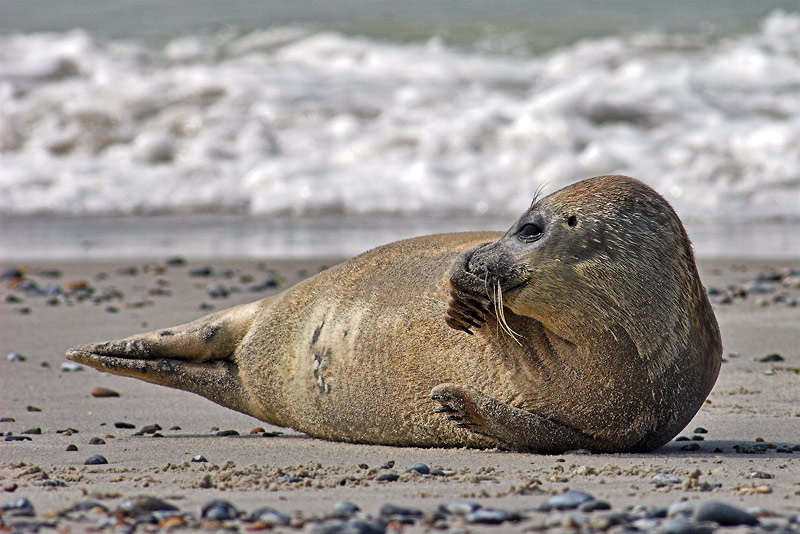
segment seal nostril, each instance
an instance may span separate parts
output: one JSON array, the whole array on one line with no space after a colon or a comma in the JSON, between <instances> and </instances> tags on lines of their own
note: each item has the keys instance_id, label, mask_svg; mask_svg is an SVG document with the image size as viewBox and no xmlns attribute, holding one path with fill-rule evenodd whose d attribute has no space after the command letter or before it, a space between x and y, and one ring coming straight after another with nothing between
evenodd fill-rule
<instances>
[{"instance_id":1,"label":"seal nostril","mask_svg":"<svg viewBox=\"0 0 800 534\"><path fill-rule=\"evenodd\" d=\"M576 226L577 222L577 220L576 216L573 215L569 217L567 222L570 227L572 227Z\"/></svg>"}]
</instances>

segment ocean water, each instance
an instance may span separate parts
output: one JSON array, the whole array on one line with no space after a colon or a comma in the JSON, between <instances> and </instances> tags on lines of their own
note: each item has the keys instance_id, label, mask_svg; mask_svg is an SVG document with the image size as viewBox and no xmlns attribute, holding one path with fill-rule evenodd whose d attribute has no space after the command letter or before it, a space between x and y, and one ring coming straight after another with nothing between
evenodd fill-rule
<instances>
[{"instance_id":1,"label":"ocean water","mask_svg":"<svg viewBox=\"0 0 800 534\"><path fill-rule=\"evenodd\" d=\"M248 216L253 221L288 220L295 229L324 218L328 227L375 227L375 221L510 220L524 209L539 186L547 193L588 176L618 172L637 177L662 193L693 228L778 224L795 236L800 222L800 14L797 2L697 2L682 6L656 1L582 2L406 2L211 2L5 0L0 29L0 215L1 245L7 257L20 242L21 220L60 221L50 231L72 226L65 220L107 221L106 217L169 216ZM361 245L371 241L352 233Z\"/></svg>"}]
</instances>

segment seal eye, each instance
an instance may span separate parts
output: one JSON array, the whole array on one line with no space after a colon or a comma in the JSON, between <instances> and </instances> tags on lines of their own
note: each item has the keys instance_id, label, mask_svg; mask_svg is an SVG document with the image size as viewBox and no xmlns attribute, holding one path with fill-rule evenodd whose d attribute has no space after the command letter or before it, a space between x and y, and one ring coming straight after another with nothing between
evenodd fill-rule
<instances>
[{"instance_id":1,"label":"seal eye","mask_svg":"<svg viewBox=\"0 0 800 534\"><path fill-rule=\"evenodd\" d=\"M572 227L576 226L577 222L577 218L573 215L568 218L568 222L567 220L569 226Z\"/></svg>"},{"instance_id":2,"label":"seal eye","mask_svg":"<svg viewBox=\"0 0 800 534\"><path fill-rule=\"evenodd\" d=\"M532 223L527 223L520 228L517 235L521 240L528 241L534 241L540 238L543 232L541 227L539 225Z\"/></svg>"}]
</instances>

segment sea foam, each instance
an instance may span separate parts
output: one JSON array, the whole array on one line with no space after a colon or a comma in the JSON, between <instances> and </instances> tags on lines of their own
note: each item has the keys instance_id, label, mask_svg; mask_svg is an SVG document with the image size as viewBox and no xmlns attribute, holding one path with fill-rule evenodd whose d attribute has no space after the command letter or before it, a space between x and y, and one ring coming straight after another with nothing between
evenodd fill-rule
<instances>
[{"instance_id":1,"label":"sea foam","mask_svg":"<svg viewBox=\"0 0 800 534\"><path fill-rule=\"evenodd\" d=\"M548 192L587 176L617 172L637 177L660 191L684 217L713 220L800 217L800 14L773 11L754 33L713 38L652 32L590 39L543 53L499 55L440 42L399 43L286 27L253 32L177 37L161 48L132 41L100 40L83 31L5 36L0 47L3 75L0 82L2 173L0 180L0 210L5 213L116 214L213 212L267 215L348 214L516 213L524 209L541 183Z\"/></svg>"}]
</instances>

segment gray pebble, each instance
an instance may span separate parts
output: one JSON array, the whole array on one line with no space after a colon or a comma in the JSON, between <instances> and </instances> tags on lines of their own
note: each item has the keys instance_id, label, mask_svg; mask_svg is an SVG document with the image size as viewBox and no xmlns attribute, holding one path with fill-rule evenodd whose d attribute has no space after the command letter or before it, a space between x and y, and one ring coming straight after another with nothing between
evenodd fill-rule
<instances>
[{"instance_id":1,"label":"gray pebble","mask_svg":"<svg viewBox=\"0 0 800 534\"><path fill-rule=\"evenodd\" d=\"M753 525L757 525L759 522L757 518L740 508L728 504L715 501L706 501L699 505L695 510L694 517L695 521L712 521L722 526Z\"/></svg>"},{"instance_id":2,"label":"gray pebble","mask_svg":"<svg viewBox=\"0 0 800 534\"><path fill-rule=\"evenodd\" d=\"M303 479L300 477L285 475L284 476L278 477L278 480L282 482L293 483L301 482Z\"/></svg>"},{"instance_id":3,"label":"gray pebble","mask_svg":"<svg viewBox=\"0 0 800 534\"><path fill-rule=\"evenodd\" d=\"M238 510L230 502L223 500L213 500L204 505L201 510L201 518L222 521L234 519L238 518L240 514Z\"/></svg>"},{"instance_id":4,"label":"gray pebble","mask_svg":"<svg viewBox=\"0 0 800 534\"><path fill-rule=\"evenodd\" d=\"M651 482L653 484L657 487L661 487L673 485L681 483L681 479L674 475L669 473L658 473L652 477Z\"/></svg>"},{"instance_id":5,"label":"gray pebble","mask_svg":"<svg viewBox=\"0 0 800 534\"><path fill-rule=\"evenodd\" d=\"M409 467L405 472L408 473L412 472L416 472L423 475L426 475L430 473L430 467L423 463L418 463Z\"/></svg>"},{"instance_id":6,"label":"gray pebble","mask_svg":"<svg viewBox=\"0 0 800 534\"><path fill-rule=\"evenodd\" d=\"M35 427L22 431L21 434L36 435L41 435L42 433L41 428L37 427Z\"/></svg>"},{"instance_id":7,"label":"gray pebble","mask_svg":"<svg viewBox=\"0 0 800 534\"><path fill-rule=\"evenodd\" d=\"M0 503L0 511L1 511L10 516L27 516L31 517L35 515L34 507L28 499L24 497L18 498Z\"/></svg>"},{"instance_id":8,"label":"gray pebble","mask_svg":"<svg viewBox=\"0 0 800 534\"><path fill-rule=\"evenodd\" d=\"M589 512L609 510L611 509L611 505L606 501L601 501L593 500L595 501L590 501L583 504L578 507L578 510L582 512Z\"/></svg>"},{"instance_id":9,"label":"gray pebble","mask_svg":"<svg viewBox=\"0 0 800 534\"><path fill-rule=\"evenodd\" d=\"M347 521L337 520L328 520L316 526L311 530L312 534L385 534L386 529L381 524L359 520L351 520Z\"/></svg>"},{"instance_id":10,"label":"gray pebble","mask_svg":"<svg viewBox=\"0 0 800 534\"><path fill-rule=\"evenodd\" d=\"M196 455L191 458L191 462L200 463L208 462L208 460L202 455Z\"/></svg>"},{"instance_id":11,"label":"gray pebble","mask_svg":"<svg viewBox=\"0 0 800 534\"><path fill-rule=\"evenodd\" d=\"M356 505L348 501L341 501L336 503L335 503L330 512L329 517L347 519L355 515L361 509Z\"/></svg>"},{"instance_id":12,"label":"gray pebble","mask_svg":"<svg viewBox=\"0 0 800 534\"><path fill-rule=\"evenodd\" d=\"M676 501L669 506L667 515L670 517L683 516L688 516L693 514L696 506L694 502L686 501Z\"/></svg>"},{"instance_id":13,"label":"gray pebble","mask_svg":"<svg viewBox=\"0 0 800 534\"><path fill-rule=\"evenodd\" d=\"M397 473L391 472L389 473L383 473L377 476L376 479L378 481L386 481L391 482L395 481L399 479L399 475Z\"/></svg>"},{"instance_id":14,"label":"gray pebble","mask_svg":"<svg viewBox=\"0 0 800 534\"><path fill-rule=\"evenodd\" d=\"M96 454L89 457L85 460L84 465L97 465L108 464L107 459L101 455Z\"/></svg>"},{"instance_id":15,"label":"gray pebble","mask_svg":"<svg viewBox=\"0 0 800 534\"><path fill-rule=\"evenodd\" d=\"M448 514L464 516L481 508L481 505L475 503L463 501L455 501L451 502L440 503L439 510Z\"/></svg>"},{"instance_id":16,"label":"gray pebble","mask_svg":"<svg viewBox=\"0 0 800 534\"><path fill-rule=\"evenodd\" d=\"M88 443L92 445L102 445L107 443L101 438L98 437L94 437L90 439Z\"/></svg>"},{"instance_id":17,"label":"gray pebble","mask_svg":"<svg viewBox=\"0 0 800 534\"><path fill-rule=\"evenodd\" d=\"M135 429L135 425L130 423L124 422L115 422L113 427L120 429Z\"/></svg>"},{"instance_id":18,"label":"gray pebble","mask_svg":"<svg viewBox=\"0 0 800 534\"><path fill-rule=\"evenodd\" d=\"M65 362L61 364L61 371L66 372L78 372L84 370L84 366L73 362Z\"/></svg>"},{"instance_id":19,"label":"gray pebble","mask_svg":"<svg viewBox=\"0 0 800 534\"><path fill-rule=\"evenodd\" d=\"M707 523L705 524L681 518L666 521L652 532L656 534L711 534L714 530L713 525Z\"/></svg>"},{"instance_id":20,"label":"gray pebble","mask_svg":"<svg viewBox=\"0 0 800 534\"><path fill-rule=\"evenodd\" d=\"M595 500L593 496L584 492L572 490L552 497L540 505L539 509L543 511L558 510L569 510L577 508L583 504Z\"/></svg>"},{"instance_id":21,"label":"gray pebble","mask_svg":"<svg viewBox=\"0 0 800 534\"><path fill-rule=\"evenodd\" d=\"M390 518L395 521L398 521L402 523L413 523L415 519L423 518L423 513L421 510L399 506L390 503L386 503L381 506L379 514L381 517L386 519Z\"/></svg>"},{"instance_id":22,"label":"gray pebble","mask_svg":"<svg viewBox=\"0 0 800 534\"><path fill-rule=\"evenodd\" d=\"M464 518L465 522L475 524L501 524L511 519L511 517L508 512L501 510L480 508L468 514Z\"/></svg>"},{"instance_id":23,"label":"gray pebble","mask_svg":"<svg viewBox=\"0 0 800 534\"><path fill-rule=\"evenodd\" d=\"M258 522L271 526L286 526L290 524L291 519L288 515L283 514L272 508L268 507L262 507L252 512L248 518L249 521Z\"/></svg>"},{"instance_id":24,"label":"gray pebble","mask_svg":"<svg viewBox=\"0 0 800 534\"><path fill-rule=\"evenodd\" d=\"M8 354L7 359L9 361L18 361L22 362L26 361L26 357L21 354L16 352L11 352L13 353Z\"/></svg>"},{"instance_id":25,"label":"gray pebble","mask_svg":"<svg viewBox=\"0 0 800 534\"><path fill-rule=\"evenodd\" d=\"M128 499L123 501L118 505L117 510L126 515L137 515L143 513L161 511L178 511L178 508L160 499L148 496L141 496Z\"/></svg>"}]
</instances>

